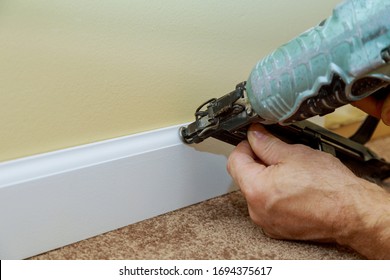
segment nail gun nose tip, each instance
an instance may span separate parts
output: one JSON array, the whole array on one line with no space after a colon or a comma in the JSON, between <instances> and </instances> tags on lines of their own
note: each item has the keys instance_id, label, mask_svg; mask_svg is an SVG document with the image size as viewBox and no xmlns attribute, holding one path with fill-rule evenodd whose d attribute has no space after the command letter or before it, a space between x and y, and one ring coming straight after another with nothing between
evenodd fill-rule
<instances>
[{"instance_id":1,"label":"nail gun nose tip","mask_svg":"<svg viewBox=\"0 0 390 280\"><path fill-rule=\"evenodd\" d=\"M191 144L192 143L191 139L188 139L186 131L186 127L183 126L179 128L179 136L182 141L187 144Z\"/></svg>"}]
</instances>

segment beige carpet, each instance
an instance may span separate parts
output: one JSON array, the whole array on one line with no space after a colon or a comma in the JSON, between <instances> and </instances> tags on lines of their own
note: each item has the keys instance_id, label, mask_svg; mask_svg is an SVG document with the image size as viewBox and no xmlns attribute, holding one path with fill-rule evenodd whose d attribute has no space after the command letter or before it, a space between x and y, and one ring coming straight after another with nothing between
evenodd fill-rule
<instances>
[{"instance_id":1,"label":"beige carpet","mask_svg":"<svg viewBox=\"0 0 390 280\"><path fill-rule=\"evenodd\" d=\"M245 201L240 192L237 191L229 194L135 224L92 238L37 256L30 259L339 259L362 259L363 257L349 249L333 244L319 244L304 242L295 242L270 239L263 234L260 228L253 224L249 218ZM385 158L390 159L390 137L373 140L369 146Z\"/></svg>"}]
</instances>

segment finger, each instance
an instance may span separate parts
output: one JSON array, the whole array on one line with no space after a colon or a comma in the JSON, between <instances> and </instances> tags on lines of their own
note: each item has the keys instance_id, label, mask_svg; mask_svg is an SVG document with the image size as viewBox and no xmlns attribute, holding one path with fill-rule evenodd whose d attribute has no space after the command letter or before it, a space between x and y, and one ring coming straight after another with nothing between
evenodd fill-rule
<instances>
[{"instance_id":1,"label":"finger","mask_svg":"<svg viewBox=\"0 0 390 280\"><path fill-rule=\"evenodd\" d=\"M382 107L381 117L383 121L385 124L390 126L390 93L385 100Z\"/></svg>"},{"instance_id":2,"label":"finger","mask_svg":"<svg viewBox=\"0 0 390 280\"><path fill-rule=\"evenodd\" d=\"M260 164L256 160L256 156L253 152L248 142L243 140L233 151L230 155L228 159L228 163L227 168L230 175L234 178L239 178L243 174L247 174L252 169L262 168Z\"/></svg>"},{"instance_id":3,"label":"finger","mask_svg":"<svg viewBox=\"0 0 390 280\"><path fill-rule=\"evenodd\" d=\"M256 178L266 167L256 161L256 157L247 141L243 141L237 146L229 156L227 168L229 173L242 190L245 192L251 188L255 185L252 181L257 179Z\"/></svg>"},{"instance_id":4,"label":"finger","mask_svg":"<svg viewBox=\"0 0 390 280\"><path fill-rule=\"evenodd\" d=\"M248 138L250 145L257 157L261 160L267 165L273 165L279 163L288 156L291 151L291 145L284 142L274 136L265 130L265 128L258 124L253 124L249 129L248 134Z\"/></svg>"}]
</instances>

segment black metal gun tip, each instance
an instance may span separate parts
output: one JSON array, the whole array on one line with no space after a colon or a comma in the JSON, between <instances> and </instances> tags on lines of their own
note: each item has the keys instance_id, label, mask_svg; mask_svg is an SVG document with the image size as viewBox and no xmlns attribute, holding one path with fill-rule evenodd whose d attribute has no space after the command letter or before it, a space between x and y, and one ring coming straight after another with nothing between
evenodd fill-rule
<instances>
[{"instance_id":1,"label":"black metal gun tip","mask_svg":"<svg viewBox=\"0 0 390 280\"><path fill-rule=\"evenodd\" d=\"M188 137L186 131L187 131L187 127L185 126L183 126L179 128L179 136L183 143L184 142L186 144L191 144L193 143L193 139Z\"/></svg>"}]
</instances>

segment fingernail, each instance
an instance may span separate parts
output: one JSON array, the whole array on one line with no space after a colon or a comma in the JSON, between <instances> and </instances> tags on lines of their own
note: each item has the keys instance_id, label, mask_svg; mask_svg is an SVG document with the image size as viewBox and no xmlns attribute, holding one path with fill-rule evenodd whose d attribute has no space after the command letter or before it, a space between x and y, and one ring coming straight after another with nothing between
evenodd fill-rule
<instances>
[{"instance_id":1,"label":"fingernail","mask_svg":"<svg viewBox=\"0 0 390 280\"><path fill-rule=\"evenodd\" d=\"M263 137L263 133L259 132L261 131L256 130L252 130L253 135L257 138L259 138Z\"/></svg>"},{"instance_id":2,"label":"fingernail","mask_svg":"<svg viewBox=\"0 0 390 280\"><path fill-rule=\"evenodd\" d=\"M261 140L265 138L266 136L264 133L256 129L257 130L253 130L251 131L255 137L256 138Z\"/></svg>"}]
</instances>

